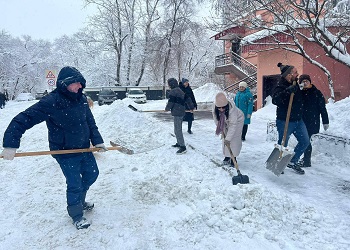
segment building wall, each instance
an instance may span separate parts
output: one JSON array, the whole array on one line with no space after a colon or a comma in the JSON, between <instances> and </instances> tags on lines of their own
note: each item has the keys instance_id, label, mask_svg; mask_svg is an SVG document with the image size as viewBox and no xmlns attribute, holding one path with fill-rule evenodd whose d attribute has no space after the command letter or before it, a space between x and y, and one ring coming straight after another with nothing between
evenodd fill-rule
<instances>
[{"instance_id":1,"label":"building wall","mask_svg":"<svg viewBox=\"0 0 350 250\"><path fill-rule=\"evenodd\" d=\"M321 63L327 68L332 76L335 100L336 101L343 99L350 96L350 68L340 63L335 60L328 57L322 49L314 44L309 42L304 42L304 49L317 61ZM312 82L317 88L321 90L321 91L327 100L331 97L331 93L327 77L323 71L314 65L310 64L305 58L302 70L301 69L300 74L306 74L310 75ZM350 51L350 43L347 50Z\"/></svg>"},{"instance_id":2,"label":"building wall","mask_svg":"<svg viewBox=\"0 0 350 250\"><path fill-rule=\"evenodd\" d=\"M266 51L257 53L257 87L258 91L257 98L257 108L261 108L263 104L264 100L262 100L263 82L263 76L276 75L280 74L280 68L276 66L280 62L285 65L292 65L296 67L299 72L303 65L303 58L291 52L280 49Z\"/></svg>"},{"instance_id":3,"label":"building wall","mask_svg":"<svg viewBox=\"0 0 350 250\"><path fill-rule=\"evenodd\" d=\"M261 108L265 100L262 100L263 80L263 76L280 74L280 70L277 66L278 61L284 64L292 65L297 68L299 75L304 74L308 74L311 76L312 82L323 94L327 100L331 97L331 93L327 77L323 71L316 66L310 63L300 55L280 49L276 49L264 51L254 52L252 50L267 49L267 47L263 48L254 48L254 45L250 45L249 49L243 50L241 56L257 67L257 87L258 91L257 108ZM304 48L310 56L327 68L331 74L334 85L334 90L335 102L350 96L350 68L328 57L322 49L322 48L310 42L300 40L303 44ZM226 74L225 79L226 85L232 84L240 80L238 77L233 74ZM227 39L224 44L225 53L229 53L231 50L231 42ZM347 47L348 51L350 51L350 42Z\"/></svg>"}]
</instances>

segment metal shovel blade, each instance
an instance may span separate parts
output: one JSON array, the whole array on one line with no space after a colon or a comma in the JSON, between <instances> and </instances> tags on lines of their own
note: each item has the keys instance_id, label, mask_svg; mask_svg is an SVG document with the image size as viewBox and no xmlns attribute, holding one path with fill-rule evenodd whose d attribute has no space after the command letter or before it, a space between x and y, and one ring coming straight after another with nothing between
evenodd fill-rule
<instances>
[{"instance_id":1,"label":"metal shovel blade","mask_svg":"<svg viewBox=\"0 0 350 250\"><path fill-rule=\"evenodd\" d=\"M270 155L266 162L266 168L268 169L276 175L278 176L281 175L281 174L287 166L290 161L293 157L294 156L294 152L289 152L284 151L281 155L281 150L277 148L274 148L274 149Z\"/></svg>"},{"instance_id":2,"label":"metal shovel blade","mask_svg":"<svg viewBox=\"0 0 350 250\"><path fill-rule=\"evenodd\" d=\"M243 184L248 184L249 182L249 177L247 175L243 175L239 173L237 176L233 176L232 179L232 181L233 185L237 185L238 183Z\"/></svg>"},{"instance_id":3,"label":"metal shovel blade","mask_svg":"<svg viewBox=\"0 0 350 250\"><path fill-rule=\"evenodd\" d=\"M130 155L134 154L134 151L118 144L114 142L110 141L110 144L114 147L118 147L121 148L117 151L123 152L122 153Z\"/></svg>"}]
</instances>

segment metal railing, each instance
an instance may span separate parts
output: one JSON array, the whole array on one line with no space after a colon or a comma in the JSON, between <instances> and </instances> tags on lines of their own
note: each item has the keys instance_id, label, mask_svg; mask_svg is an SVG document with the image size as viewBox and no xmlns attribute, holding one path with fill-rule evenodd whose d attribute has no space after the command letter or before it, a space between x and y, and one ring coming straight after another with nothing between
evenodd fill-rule
<instances>
[{"instance_id":1,"label":"metal railing","mask_svg":"<svg viewBox=\"0 0 350 250\"><path fill-rule=\"evenodd\" d=\"M228 65L233 65L247 76L252 75L257 73L257 67L242 57L237 54L233 52L223 54L215 57L215 67L227 66Z\"/></svg>"}]
</instances>

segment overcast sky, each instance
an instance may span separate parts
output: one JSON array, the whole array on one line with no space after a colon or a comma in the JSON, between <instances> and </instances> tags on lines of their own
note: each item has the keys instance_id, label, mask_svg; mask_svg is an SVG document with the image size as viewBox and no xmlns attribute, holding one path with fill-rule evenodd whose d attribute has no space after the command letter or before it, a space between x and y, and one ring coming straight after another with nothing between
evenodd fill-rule
<instances>
[{"instance_id":1,"label":"overcast sky","mask_svg":"<svg viewBox=\"0 0 350 250\"><path fill-rule=\"evenodd\" d=\"M84 8L84 0L17 0L0 0L0 30L4 30L13 36L18 37L22 35L30 35L32 38L39 39L39 38L52 40L65 34L70 35L76 33L81 28L85 26L87 20L87 16L93 12L92 7Z\"/></svg>"}]
</instances>

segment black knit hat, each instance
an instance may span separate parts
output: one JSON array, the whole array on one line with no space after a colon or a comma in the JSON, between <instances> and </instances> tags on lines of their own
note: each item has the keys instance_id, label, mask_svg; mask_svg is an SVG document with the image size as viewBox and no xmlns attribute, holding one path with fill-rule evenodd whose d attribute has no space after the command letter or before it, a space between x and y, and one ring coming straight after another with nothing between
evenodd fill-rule
<instances>
[{"instance_id":1,"label":"black knit hat","mask_svg":"<svg viewBox=\"0 0 350 250\"><path fill-rule=\"evenodd\" d=\"M280 68L281 72L281 76L284 77L288 75L294 67L295 66L285 65L284 65L280 62L276 65Z\"/></svg>"},{"instance_id":2,"label":"black knit hat","mask_svg":"<svg viewBox=\"0 0 350 250\"><path fill-rule=\"evenodd\" d=\"M300 76L299 79L299 84L302 83L303 80L309 80L311 84L311 79L309 75L305 74L304 74Z\"/></svg>"}]
</instances>

